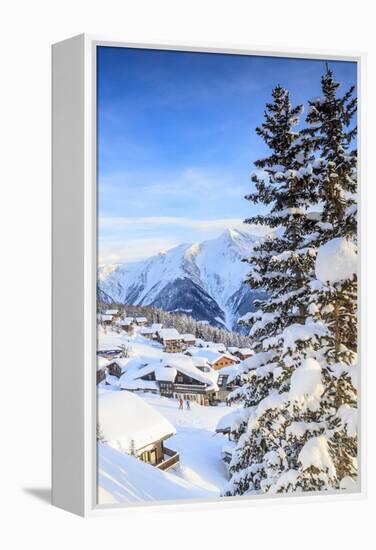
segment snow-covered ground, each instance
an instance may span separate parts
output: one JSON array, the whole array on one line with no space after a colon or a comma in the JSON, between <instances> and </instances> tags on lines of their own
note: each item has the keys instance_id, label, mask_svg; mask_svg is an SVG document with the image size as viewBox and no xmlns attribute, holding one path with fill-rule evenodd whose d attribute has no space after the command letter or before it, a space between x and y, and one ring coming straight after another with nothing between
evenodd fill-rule
<instances>
[{"instance_id":1,"label":"snow-covered ground","mask_svg":"<svg viewBox=\"0 0 376 550\"><path fill-rule=\"evenodd\" d=\"M98 504L131 503L167 500L190 499L207 498L207 492L203 491L175 475L162 471L139 460L130 455L121 452L104 444L98 444L98 489L97 494Z\"/></svg>"},{"instance_id":2,"label":"snow-covered ground","mask_svg":"<svg viewBox=\"0 0 376 550\"><path fill-rule=\"evenodd\" d=\"M144 399L166 417L174 426L177 433L166 442L167 446L179 452L180 456L180 468L176 469L176 474L196 486L207 491L212 496L218 496L226 480L226 468L221 458L221 449L228 441L225 436L215 433L215 429L220 418L229 412L229 408L225 406L209 407L191 403L191 410L179 410L177 400L144 394Z\"/></svg>"},{"instance_id":3,"label":"snow-covered ground","mask_svg":"<svg viewBox=\"0 0 376 550\"><path fill-rule=\"evenodd\" d=\"M221 458L221 450L229 442L225 436L215 433L215 427L219 419L230 410L226 406L206 407L191 403L191 410L178 410L178 401L148 394L136 393L169 420L176 429L176 434L165 442L168 447L180 453L180 464L175 468L165 472L123 453L102 444L98 445L98 464L99 468L98 485L98 502L101 504L117 502L132 502L156 500L169 500L218 497L227 479L226 467Z\"/></svg>"},{"instance_id":4,"label":"snow-covered ground","mask_svg":"<svg viewBox=\"0 0 376 550\"><path fill-rule=\"evenodd\" d=\"M117 502L132 502L162 500L169 500L218 497L227 480L226 467L222 460L221 450L228 442L227 437L215 433L219 419L232 410L223 404L216 406L202 406L192 401L190 410L180 410L176 400L145 392L137 392L137 396L141 398L171 423L177 432L165 441L166 447L179 452L180 462L178 466L165 472L158 469L105 444L98 444L98 502L102 504ZM160 345L147 340L136 332L131 338L124 333L118 334L111 330L99 329L99 348L127 345L132 357L141 357L145 360L153 360L167 356ZM102 386L100 391L101 395L118 387Z\"/></svg>"}]
</instances>

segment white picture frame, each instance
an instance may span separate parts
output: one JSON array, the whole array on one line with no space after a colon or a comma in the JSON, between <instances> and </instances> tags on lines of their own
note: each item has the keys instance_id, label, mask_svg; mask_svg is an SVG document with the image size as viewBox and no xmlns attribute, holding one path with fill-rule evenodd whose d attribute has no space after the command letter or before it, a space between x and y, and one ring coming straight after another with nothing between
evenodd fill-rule
<instances>
[{"instance_id":1,"label":"white picture frame","mask_svg":"<svg viewBox=\"0 0 376 550\"><path fill-rule=\"evenodd\" d=\"M52 500L54 505L82 516L92 516L139 508L157 509L161 506L175 508L176 502L107 507L96 504L96 315L96 235L96 48L101 45L138 48L212 52L251 55L356 61L358 66L359 106L359 147L360 155L359 202L360 208L365 199L365 164L362 144L365 133L365 120L363 107L365 54L324 51L263 50L246 46L242 48L219 44L137 44L83 34L55 44L52 48L52 183L53 246L52 265L53 282L52 347ZM361 388L360 490L352 494L318 494L282 496L237 497L221 500L178 502L181 507L233 506L266 505L272 500L282 503L300 500L339 500L364 497L366 493L365 453L365 396L364 331L361 331L360 342L362 367ZM360 216L361 266L360 327L365 316L364 243L364 230Z\"/></svg>"}]
</instances>

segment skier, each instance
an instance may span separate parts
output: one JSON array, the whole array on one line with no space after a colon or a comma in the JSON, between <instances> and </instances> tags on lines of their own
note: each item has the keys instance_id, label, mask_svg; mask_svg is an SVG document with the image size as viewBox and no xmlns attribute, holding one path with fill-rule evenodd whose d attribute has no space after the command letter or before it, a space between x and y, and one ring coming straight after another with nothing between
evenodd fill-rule
<instances>
[{"instance_id":1,"label":"skier","mask_svg":"<svg viewBox=\"0 0 376 550\"><path fill-rule=\"evenodd\" d=\"M186 406L187 410L190 410L190 401L188 397L186 400Z\"/></svg>"},{"instance_id":2,"label":"skier","mask_svg":"<svg viewBox=\"0 0 376 550\"><path fill-rule=\"evenodd\" d=\"M178 401L179 403L179 409L183 410L183 399L180 397Z\"/></svg>"}]
</instances>

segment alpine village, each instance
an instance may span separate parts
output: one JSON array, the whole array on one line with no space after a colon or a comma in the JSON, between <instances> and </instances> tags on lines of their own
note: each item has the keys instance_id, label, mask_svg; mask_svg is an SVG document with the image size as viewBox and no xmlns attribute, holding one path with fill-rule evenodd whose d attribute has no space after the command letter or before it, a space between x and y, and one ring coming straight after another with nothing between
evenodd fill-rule
<instances>
[{"instance_id":1,"label":"alpine village","mask_svg":"<svg viewBox=\"0 0 376 550\"><path fill-rule=\"evenodd\" d=\"M190 499L202 499L325 491L357 491L358 481L357 248L357 211L356 100L353 87L343 93L329 66L321 78L321 97L311 99L306 106L294 105L288 90L276 85L255 133L268 147L269 155L254 162L255 170L251 177L254 190L244 200L263 206L263 212L244 221L269 229L241 259L248 269L244 284L263 295L237 320L238 328L220 327L190 316L188 312L168 311L158 307L106 299L98 292L97 329L98 456L98 503L103 504Z\"/></svg>"}]
</instances>

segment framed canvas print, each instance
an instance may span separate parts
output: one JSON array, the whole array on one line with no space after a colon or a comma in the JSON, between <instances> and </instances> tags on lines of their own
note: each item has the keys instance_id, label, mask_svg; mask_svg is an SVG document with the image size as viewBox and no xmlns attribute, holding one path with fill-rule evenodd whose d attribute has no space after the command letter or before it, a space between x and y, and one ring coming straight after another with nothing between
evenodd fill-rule
<instances>
[{"instance_id":1,"label":"framed canvas print","mask_svg":"<svg viewBox=\"0 0 376 550\"><path fill-rule=\"evenodd\" d=\"M53 45L53 503L81 515L107 513L117 507L253 503L274 498L341 498L364 493L361 372L359 222L361 167L359 123L361 56L332 53L274 52L207 46L126 44L82 35Z\"/></svg>"}]
</instances>

